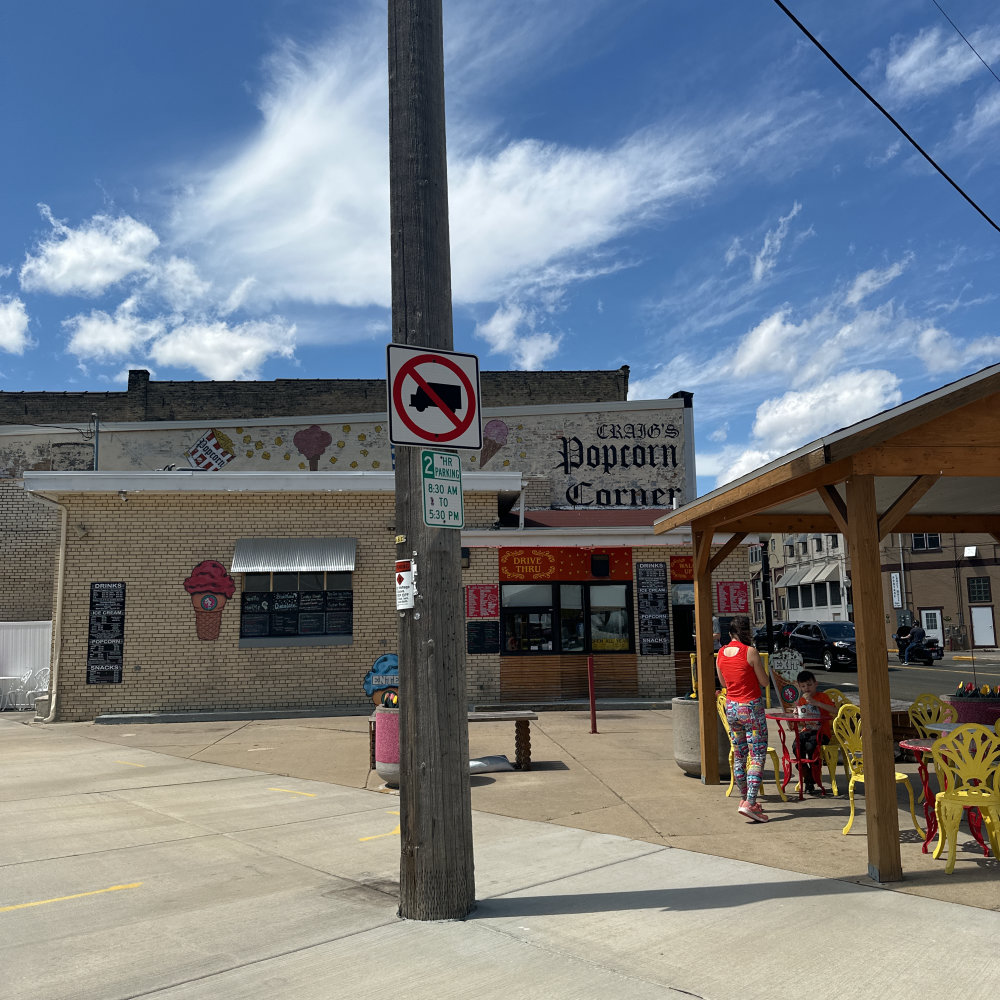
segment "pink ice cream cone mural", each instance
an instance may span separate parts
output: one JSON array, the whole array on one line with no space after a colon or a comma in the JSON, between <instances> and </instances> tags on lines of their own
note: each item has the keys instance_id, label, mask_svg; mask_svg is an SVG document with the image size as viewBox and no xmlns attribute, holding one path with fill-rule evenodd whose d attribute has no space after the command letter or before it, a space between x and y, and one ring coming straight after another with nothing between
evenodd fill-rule
<instances>
[{"instance_id":1,"label":"pink ice cream cone mural","mask_svg":"<svg viewBox=\"0 0 1000 1000\"><path fill-rule=\"evenodd\" d=\"M214 560L205 560L195 566L183 585L191 597L196 619L196 629L198 638L202 640L215 640L219 636L222 610L235 591L235 584L221 563Z\"/></svg>"},{"instance_id":2,"label":"pink ice cream cone mural","mask_svg":"<svg viewBox=\"0 0 1000 1000\"><path fill-rule=\"evenodd\" d=\"M317 471L319 459L332 442L332 436L316 424L295 433L293 437L293 442L298 451L308 460L310 471Z\"/></svg>"},{"instance_id":3,"label":"pink ice cream cone mural","mask_svg":"<svg viewBox=\"0 0 1000 1000\"><path fill-rule=\"evenodd\" d=\"M509 432L509 428L504 421L497 419L488 421L484 428L484 442L480 454L480 469L506 444Z\"/></svg>"}]
</instances>

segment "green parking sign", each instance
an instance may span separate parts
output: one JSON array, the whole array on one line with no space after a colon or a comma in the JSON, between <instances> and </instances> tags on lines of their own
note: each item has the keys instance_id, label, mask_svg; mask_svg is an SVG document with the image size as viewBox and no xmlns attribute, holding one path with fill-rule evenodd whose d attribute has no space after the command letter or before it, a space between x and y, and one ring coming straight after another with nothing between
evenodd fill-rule
<instances>
[{"instance_id":1,"label":"green parking sign","mask_svg":"<svg viewBox=\"0 0 1000 1000\"><path fill-rule=\"evenodd\" d=\"M424 525L460 529L464 527L464 513L460 456L453 453L421 450L423 509Z\"/></svg>"}]
</instances>

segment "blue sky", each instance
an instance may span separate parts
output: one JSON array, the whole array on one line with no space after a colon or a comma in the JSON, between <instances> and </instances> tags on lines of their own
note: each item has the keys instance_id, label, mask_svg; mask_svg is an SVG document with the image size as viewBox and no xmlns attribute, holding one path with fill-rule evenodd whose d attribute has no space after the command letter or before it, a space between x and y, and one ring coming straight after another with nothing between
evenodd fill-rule
<instances>
[{"instance_id":1,"label":"blue sky","mask_svg":"<svg viewBox=\"0 0 1000 1000\"><path fill-rule=\"evenodd\" d=\"M479 354L484 370L630 367L633 399L693 391L700 493L818 436L1000 360L997 275L1000 235L972 210L769 0L503 0L444 0L455 349ZM122 388L129 367L148 367L156 379L378 377L390 337L385 3L366 0L174 0L170 3L39 2L7 5L0 17L0 128L0 390L100 390ZM1000 83L930 0L791 0L790 8L992 217L1000 221ZM1000 8L986 0L938 0L986 63L1000 76Z\"/></svg>"}]
</instances>

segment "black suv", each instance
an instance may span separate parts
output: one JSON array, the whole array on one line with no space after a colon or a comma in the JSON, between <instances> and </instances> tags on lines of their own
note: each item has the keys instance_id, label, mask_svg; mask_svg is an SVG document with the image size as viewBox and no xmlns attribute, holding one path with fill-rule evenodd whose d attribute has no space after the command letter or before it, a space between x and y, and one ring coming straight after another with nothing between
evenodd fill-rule
<instances>
[{"instance_id":1,"label":"black suv","mask_svg":"<svg viewBox=\"0 0 1000 1000\"><path fill-rule=\"evenodd\" d=\"M821 663L825 671L831 671L835 667L857 669L856 650L856 636L854 623L849 621L829 621L827 622L801 622L791 633L788 638L788 645L802 655L804 660Z\"/></svg>"}]
</instances>

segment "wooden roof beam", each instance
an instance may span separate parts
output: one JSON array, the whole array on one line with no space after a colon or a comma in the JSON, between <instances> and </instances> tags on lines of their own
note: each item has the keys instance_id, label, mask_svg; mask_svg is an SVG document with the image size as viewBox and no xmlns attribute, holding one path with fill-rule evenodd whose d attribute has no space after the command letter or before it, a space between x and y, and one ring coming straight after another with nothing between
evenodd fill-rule
<instances>
[{"instance_id":1,"label":"wooden roof beam","mask_svg":"<svg viewBox=\"0 0 1000 1000\"><path fill-rule=\"evenodd\" d=\"M917 476L897 499L878 520L878 535L880 541L893 531L914 506L933 486L942 477L929 475Z\"/></svg>"},{"instance_id":2,"label":"wooden roof beam","mask_svg":"<svg viewBox=\"0 0 1000 1000\"><path fill-rule=\"evenodd\" d=\"M708 564L709 572L714 572L722 562L739 544L745 537L748 532L738 532L733 534L730 538L710 559Z\"/></svg>"}]
</instances>

